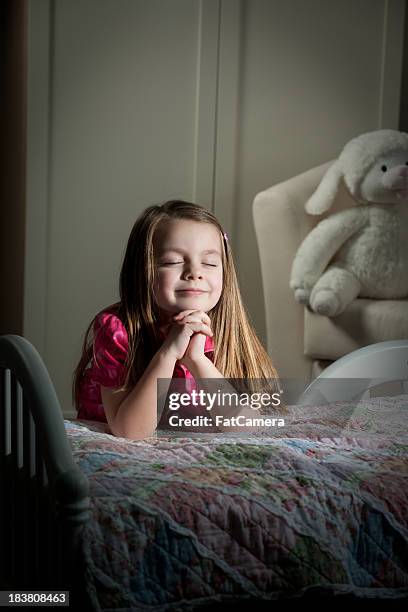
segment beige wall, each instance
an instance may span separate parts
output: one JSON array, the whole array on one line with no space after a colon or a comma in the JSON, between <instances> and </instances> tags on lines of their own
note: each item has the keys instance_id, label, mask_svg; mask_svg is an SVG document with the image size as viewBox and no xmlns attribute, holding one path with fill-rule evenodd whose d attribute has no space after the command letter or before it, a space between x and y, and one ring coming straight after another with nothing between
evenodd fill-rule
<instances>
[{"instance_id":1,"label":"beige wall","mask_svg":"<svg viewBox=\"0 0 408 612\"><path fill-rule=\"evenodd\" d=\"M77 361L85 328L97 310L118 299L118 276L127 238L134 220L147 205L174 197L197 200L215 211L229 233L235 249L242 289L253 322L265 340L265 329L261 281L251 213L252 200L258 191L335 156L343 143L356 134L380 127L397 127L404 5L401 0L284 0L54 0L36 0L30 4L30 51L28 101L27 243L24 324L25 335L36 345L46 362L66 414L71 411L70 388L72 371Z\"/></svg>"}]
</instances>

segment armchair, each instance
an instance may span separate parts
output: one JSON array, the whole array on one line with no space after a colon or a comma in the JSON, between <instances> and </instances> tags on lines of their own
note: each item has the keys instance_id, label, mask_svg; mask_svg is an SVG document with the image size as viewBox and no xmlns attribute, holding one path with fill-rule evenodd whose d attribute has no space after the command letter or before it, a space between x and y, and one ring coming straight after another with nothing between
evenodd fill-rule
<instances>
[{"instance_id":1,"label":"armchair","mask_svg":"<svg viewBox=\"0 0 408 612\"><path fill-rule=\"evenodd\" d=\"M308 215L304 209L304 204L314 191L332 161L328 162L287 180L257 194L253 203L253 215L260 260L264 297L268 352L272 357L281 378L293 378L311 381L322 372L324 368L337 359L363 346L388 340L408 339L408 299L392 300L356 299L340 316L329 318L315 313L296 302L289 286L289 281L292 263L297 250L304 238L325 215L315 216ZM329 213L346 208L350 205L351 196L343 184Z\"/></svg>"}]
</instances>

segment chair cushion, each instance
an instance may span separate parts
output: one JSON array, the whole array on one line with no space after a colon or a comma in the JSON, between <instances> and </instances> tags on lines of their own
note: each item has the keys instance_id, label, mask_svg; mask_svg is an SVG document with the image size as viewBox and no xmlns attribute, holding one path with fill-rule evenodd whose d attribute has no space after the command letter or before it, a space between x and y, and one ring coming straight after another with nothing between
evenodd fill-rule
<instances>
[{"instance_id":1,"label":"chair cushion","mask_svg":"<svg viewBox=\"0 0 408 612\"><path fill-rule=\"evenodd\" d=\"M326 360L335 360L356 349L374 343L389 340L408 339L408 298L400 300L385 300L357 299L352 302L346 311L336 317L330 318L312 312L309 308L305 308L304 345L304 354L312 358Z\"/></svg>"}]
</instances>

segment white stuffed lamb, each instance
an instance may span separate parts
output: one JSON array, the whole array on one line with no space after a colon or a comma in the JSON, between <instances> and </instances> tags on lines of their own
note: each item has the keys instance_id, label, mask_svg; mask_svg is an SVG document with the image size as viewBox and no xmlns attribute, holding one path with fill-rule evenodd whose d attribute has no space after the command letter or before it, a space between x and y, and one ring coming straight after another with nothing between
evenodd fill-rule
<instances>
[{"instance_id":1,"label":"white stuffed lamb","mask_svg":"<svg viewBox=\"0 0 408 612\"><path fill-rule=\"evenodd\" d=\"M356 203L353 207L331 215L324 219L308 234L299 248L293 262L290 285L298 302L310 305L311 309L320 314L333 317L343 312L357 296L382 299L404 298L408 296L408 133L391 130L377 130L357 137L346 144L338 159L331 165L314 193L305 204L306 211L317 216L330 209L342 179Z\"/></svg>"}]
</instances>

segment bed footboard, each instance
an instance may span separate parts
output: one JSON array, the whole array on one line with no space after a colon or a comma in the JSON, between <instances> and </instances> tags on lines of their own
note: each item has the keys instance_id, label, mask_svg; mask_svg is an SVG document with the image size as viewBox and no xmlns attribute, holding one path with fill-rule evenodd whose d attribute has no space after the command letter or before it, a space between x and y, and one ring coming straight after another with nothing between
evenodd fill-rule
<instances>
[{"instance_id":1,"label":"bed footboard","mask_svg":"<svg viewBox=\"0 0 408 612\"><path fill-rule=\"evenodd\" d=\"M53 385L47 370L38 352L25 338L15 335L0 336L0 557L0 585L3 590L71 590L81 589L81 531L89 516L89 482L74 461L65 431L62 411Z\"/></svg>"}]
</instances>

